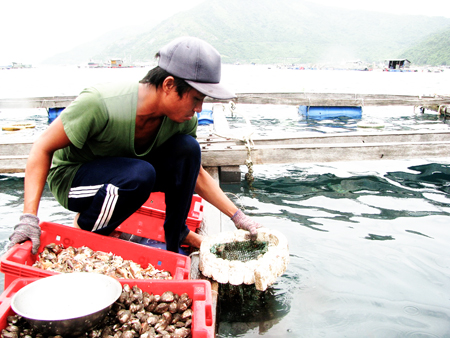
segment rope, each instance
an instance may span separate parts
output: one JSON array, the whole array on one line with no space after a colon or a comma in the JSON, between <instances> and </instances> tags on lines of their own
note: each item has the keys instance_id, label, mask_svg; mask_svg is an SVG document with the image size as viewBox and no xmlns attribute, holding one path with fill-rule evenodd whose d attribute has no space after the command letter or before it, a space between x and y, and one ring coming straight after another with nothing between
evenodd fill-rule
<instances>
[{"instance_id":1,"label":"rope","mask_svg":"<svg viewBox=\"0 0 450 338\"><path fill-rule=\"evenodd\" d=\"M253 170L253 163L251 157L251 151L254 147L254 143L251 138L249 138L246 143L247 153L247 158L245 162L246 167L247 165L248 171L245 175L245 177L248 183L250 184L254 181Z\"/></svg>"},{"instance_id":2,"label":"rope","mask_svg":"<svg viewBox=\"0 0 450 338\"><path fill-rule=\"evenodd\" d=\"M249 128L249 132L245 135L238 137L234 135L229 135L227 136L221 135L215 131L212 133L220 137L223 137L228 139L232 139L244 142L246 144L247 154L247 158L244 164L248 167L248 172L244 175L249 184L254 181L253 172L253 163L251 157L251 152L254 147L254 143L252 139L252 135L254 132L252 129L252 125L245 115L241 114L241 115L245 120L246 124ZM233 101L230 101L227 106L233 117L236 113L237 108ZM226 106L222 104L222 109L225 110Z\"/></svg>"},{"instance_id":3,"label":"rope","mask_svg":"<svg viewBox=\"0 0 450 338\"><path fill-rule=\"evenodd\" d=\"M245 212L246 209L242 200L239 196L233 193L229 192L225 192L224 191L225 195L229 195L233 197L240 204L239 209L240 209Z\"/></svg>"}]
</instances>

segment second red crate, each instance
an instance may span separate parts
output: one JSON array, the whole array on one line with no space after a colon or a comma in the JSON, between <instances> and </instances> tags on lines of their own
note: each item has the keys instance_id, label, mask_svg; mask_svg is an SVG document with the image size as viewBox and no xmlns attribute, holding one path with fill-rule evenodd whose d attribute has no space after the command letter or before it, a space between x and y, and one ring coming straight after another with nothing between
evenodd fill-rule
<instances>
[{"instance_id":1,"label":"second red crate","mask_svg":"<svg viewBox=\"0 0 450 338\"><path fill-rule=\"evenodd\" d=\"M187 293L193 301L191 307L193 311L191 334L192 338L210 338L214 337L214 322L212 304L211 286L209 281L203 280L188 280L178 281L174 280L169 282L161 280L119 280L122 285L127 284L131 287L135 285L139 287L142 291L160 295L166 291L171 291L178 294ZM11 307L12 298L16 292L25 286L37 280L36 278L19 278L9 285L0 296L0 331L7 326L7 317L15 314ZM70 303L65 305L70 306Z\"/></svg>"},{"instance_id":2,"label":"second red crate","mask_svg":"<svg viewBox=\"0 0 450 338\"><path fill-rule=\"evenodd\" d=\"M165 219L165 194L161 192L153 192L143 206L121 224L116 230L126 233L154 240L161 242L165 242L165 236L163 227ZM186 222L186 224L190 230L195 232L200 226L203 216L203 199L195 194L192 199L191 205Z\"/></svg>"}]
</instances>

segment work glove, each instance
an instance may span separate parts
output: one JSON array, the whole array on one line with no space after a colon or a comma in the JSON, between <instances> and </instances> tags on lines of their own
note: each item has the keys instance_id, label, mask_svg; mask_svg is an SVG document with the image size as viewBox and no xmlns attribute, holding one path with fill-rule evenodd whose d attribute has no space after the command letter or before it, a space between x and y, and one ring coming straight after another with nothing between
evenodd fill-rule
<instances>
[{"instance_id":1,"label":"work glove","mask_svg":"<svg viewBox=\"0 0 450 338\"><path fill-rule=\"evenodd\" d=\"M8 250L16 244L23 242L29 239L32 241L32 254L37 254L38 249L40 245L40 238L41 230L39 226L39 218L32 214L23 214L20 218L20 222L14 228L13 234L9 237L10 243L7 248Z\"/></svg>"},{"instance_id":2,"label":"work glove","mask_svg":"<svg viewBox=\"0 0 450 338\"><path fill-rule=\"evenodd\" d=\"M250 239L254 241L257 237L257 229L261 227L261 225L253 220L242 212L243 211L239 210L231 217L231 219L234 223L236 227L236 228L246 230L250 232Z\"/></svg>"}]
</instances>

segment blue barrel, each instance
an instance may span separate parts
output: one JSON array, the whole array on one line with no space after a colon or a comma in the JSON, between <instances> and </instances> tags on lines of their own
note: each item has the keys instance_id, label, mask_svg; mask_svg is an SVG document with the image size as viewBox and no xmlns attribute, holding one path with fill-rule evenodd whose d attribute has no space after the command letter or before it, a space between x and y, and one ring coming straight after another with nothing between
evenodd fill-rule
<instances>
[{"instance_id":1,"label":"blue barrel","mask_svg":"<svg viewBox=\"0 0 450 338\"><path fill-rule=\"evenodd\" d=\"M213 117L213 113L212 109L204 109L199 113L197 113L198 120L198 124L201 125L206 125L213 124L214 122Z\"/></svg>"},{"instance_id":2,"label":"blue barrel","mask_svg":"<svg viewBox=\"0 0 450 338\"><path fill-rule=\"evenodd\" d=\"M56 108L48 108L48 122L49 124L53 122L60 114L65 108L66 107L60 107Z\"/></svg>"}]
</instances>

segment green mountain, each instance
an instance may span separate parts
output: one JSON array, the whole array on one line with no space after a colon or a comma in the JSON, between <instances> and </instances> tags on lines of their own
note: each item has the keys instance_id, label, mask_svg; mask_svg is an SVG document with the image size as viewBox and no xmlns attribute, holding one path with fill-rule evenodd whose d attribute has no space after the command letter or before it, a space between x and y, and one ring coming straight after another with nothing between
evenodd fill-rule
<instances>
[{"instance_id":1,"label":"green mountain","mask_svg":"<svg viewBox=\"0 0 450 338\"><path fill-rule=\"evenodd\" d=\"M141 30L137 27L127 27L129 28L116 30L105 34L99 38L76 47L64 53L60 53L45 60L42 64L61 65L74 65L86 63L90 60L100 61L101 59L96 60L96 55L101 55L106 48L117 41L122 39L126 39L134 34L140 34ZM123 55L123 51L119 54Z\"/></svg>"},{"instance_id":2,"label":"green mountain","mask_svg":"<svg viewBox=\"0 0 450 338\"><path fill-rule=\"evenodd\" d=\"M436 66L441 65L450 65L450 28L449 28L441 32L431 35L412 47L404 51L399 57L406 58L415 64Z\"/></svg>"},{"instance_id":3,"label":"green mountain","mask_svg":"<svg viewBox=\"0 0 450 338\"><path fill-rule=\"evenodd\" d=\"M414 57L407 55L408 50L431 34L436 33L444 27L450 27L450 19L442 17L409 16L343 9L315 4L305 0L207 0L199 6L171 17L149 30L120 37L100 51L93 51L88 58L106 60L113 57L121 57L135 62L152 60L159 48L176 37L187 35L196 36L209 42L220 52L224 63L257 63L261 64L278 63L288 64L297 63L335 62L361 60L368 62L380 62L388 58L396 58L403 55L414 63Z\"/></svg>"}]
</instances>

